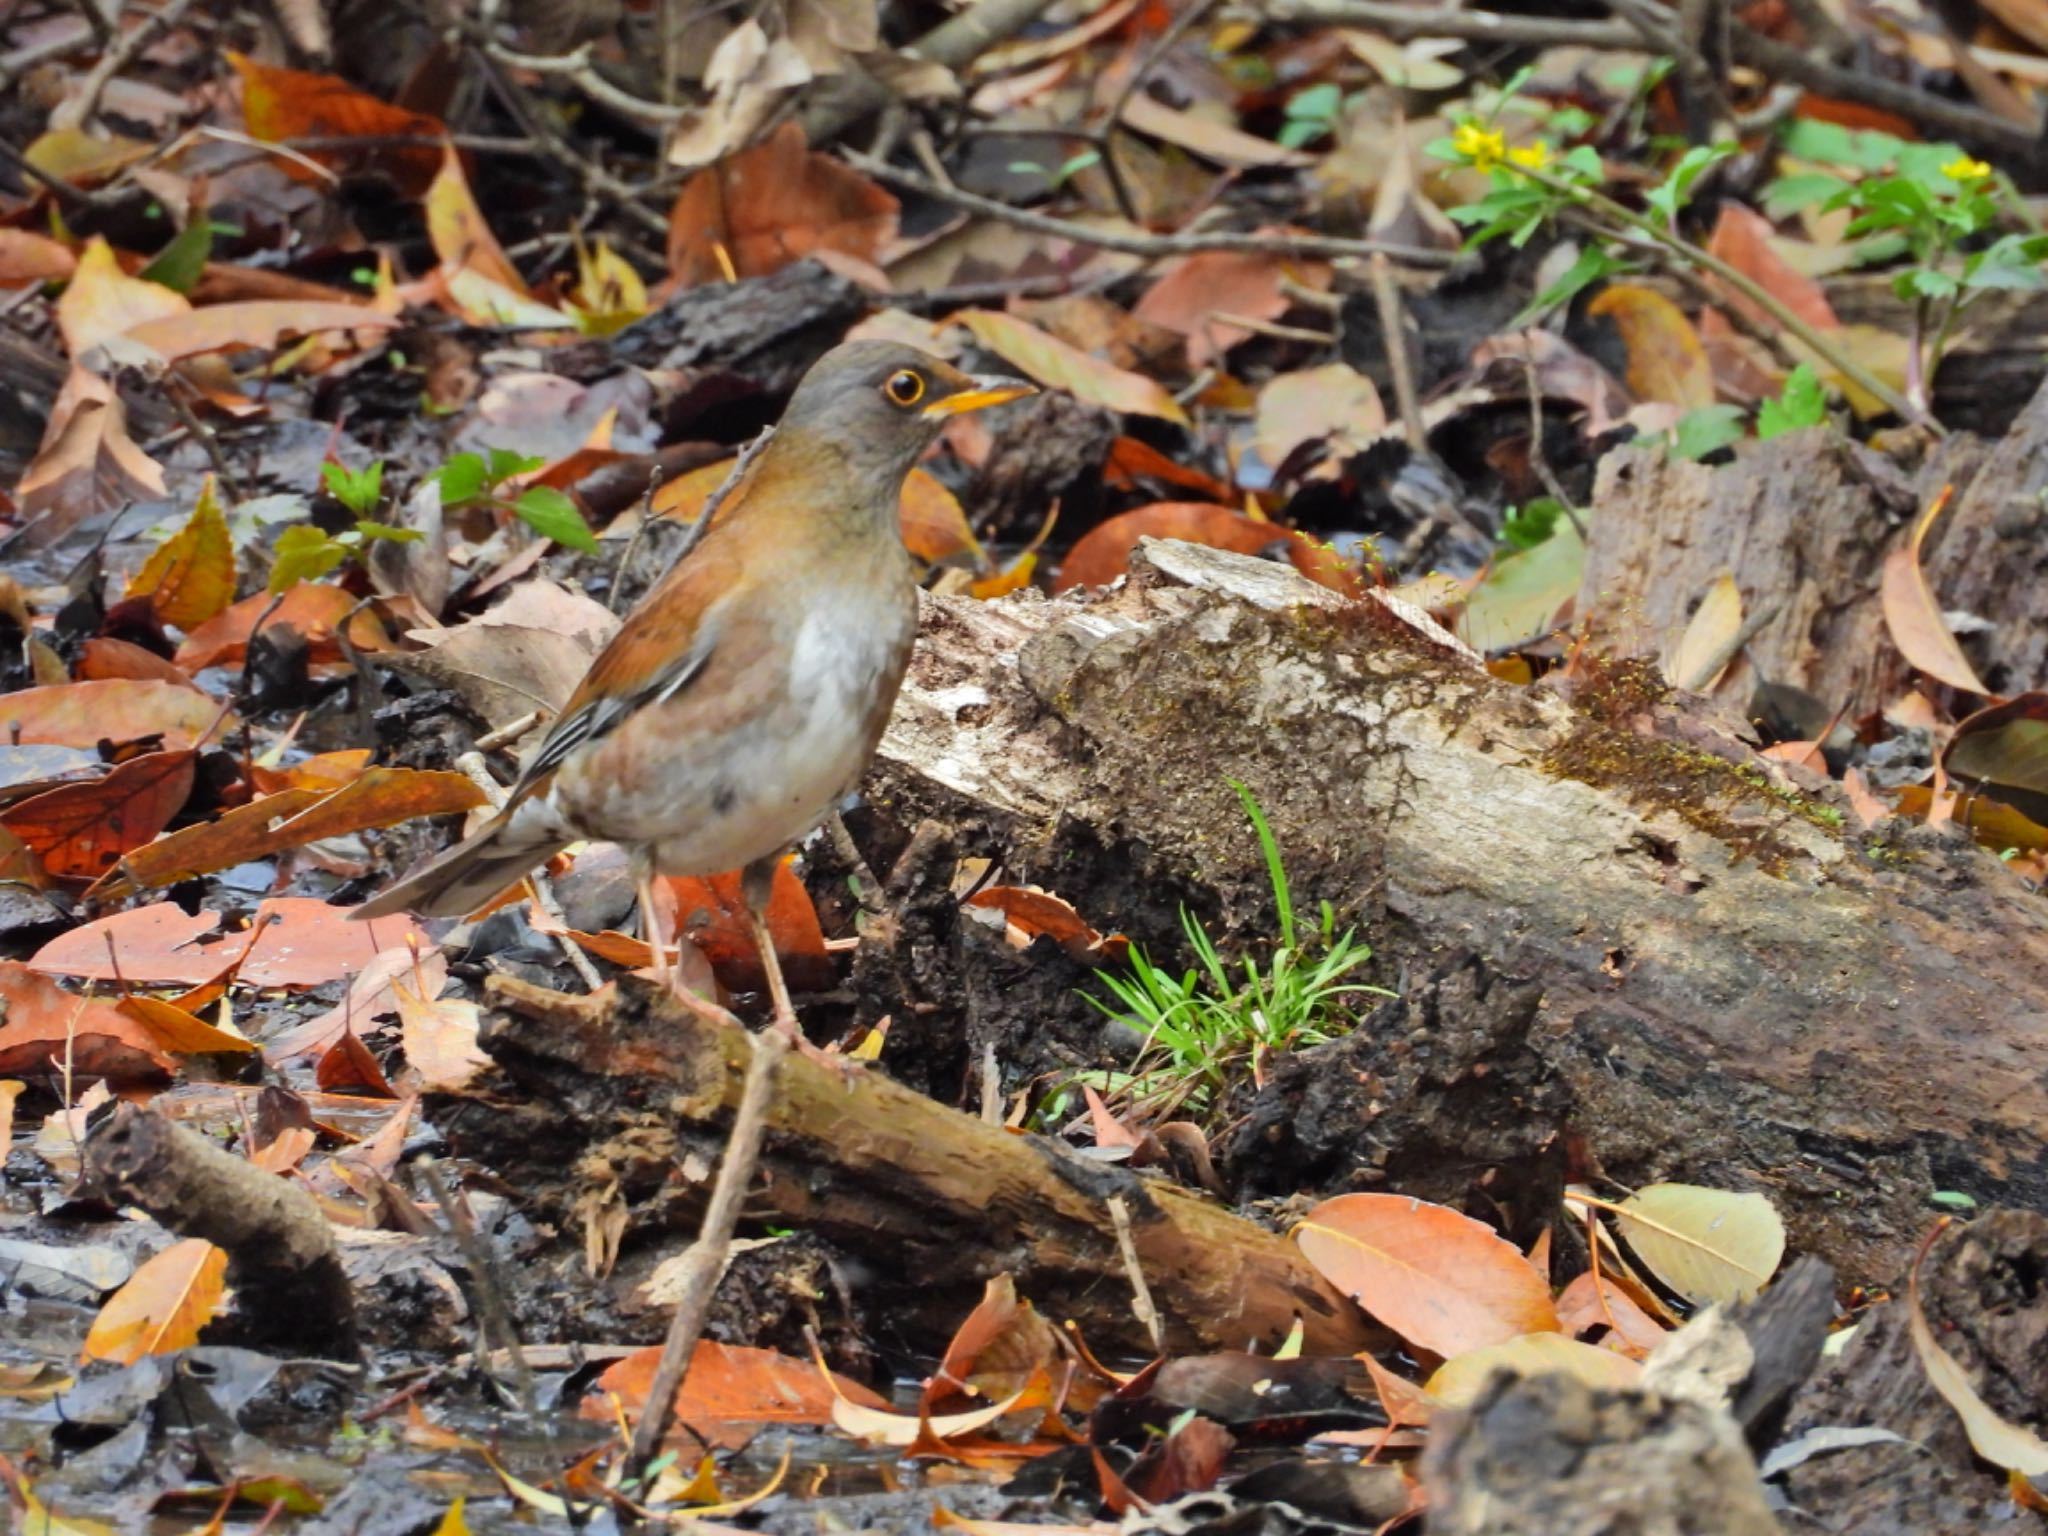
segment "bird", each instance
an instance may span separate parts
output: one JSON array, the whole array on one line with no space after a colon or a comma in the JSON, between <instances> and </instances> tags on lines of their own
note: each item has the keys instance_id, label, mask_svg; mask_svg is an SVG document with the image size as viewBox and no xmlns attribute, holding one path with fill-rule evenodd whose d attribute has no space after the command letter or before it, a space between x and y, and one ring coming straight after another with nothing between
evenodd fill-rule
<instances>
[{"instance_id":1,"label":"bird","mask_svg":"<svg viewBox=\"0 0 2048 1536\"><path fill-rule=\"evenodd\" d=\"M800 380L772 434L743 460L681 557L622 622L524 762L500 809L472 834L355 910L352 917L468 915L576 840L609 840L627 849L657 976L686 1006L729 1023L732 1016L679 984L659 937L654 879L741 870L748 928L761 956L775 1025L800 1049L804 1043L764 918L778 862L854 788L878 746L912 653L917 623L917 573L901 539L898 506L905 477L951 418L1037 393L1021 379L972 376L908 344L860 339L830 349Z\"/></svg>"}]
</instances>

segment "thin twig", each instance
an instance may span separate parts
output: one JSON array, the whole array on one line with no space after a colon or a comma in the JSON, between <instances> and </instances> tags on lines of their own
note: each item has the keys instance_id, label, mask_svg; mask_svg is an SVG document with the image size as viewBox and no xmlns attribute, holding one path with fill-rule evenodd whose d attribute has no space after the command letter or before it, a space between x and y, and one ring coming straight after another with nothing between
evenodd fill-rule
<instances>
[{"instance_id":1,"label":"thin twig","mask_svg":"<svg viewBox=\"0 0 2048 1536\"><path fill-rule=\"evenodd\" d=\"M873 178L1016 227L1101 249L1154 258L1219 250L1334 259L1363 258L1378 254L1420 265L1448 267L1459 258L1441 250L1377 241L1310 235L1267 235L1230 231L1156 235L1110 231L1022 209L955 188L943 187L919 174L853 151L841 151L846 161Z\"/></svg>"},{"instance_id":2,"label":"thin twig","mask_svg":"<svg viewBox=\"0 0 2048 1536\"><path fill-rule=\"evenodd\" d=\"M1422 416L1407 335L1407 313L1387 259L1378 255L1369 260L1367 269L1382 332L1383 349L1395 397L1396 407L1411 449L1423 454L1428 451L1427 429Z\"/></svg>"},{"instance_id":3,"label":"thin twig","mask_svg":"<svg viewBox=\"0 0 2048 1536\"><path fill-rule=\"evenodd\" d=\"M96 114L101 96L112 79L128 66L159 34L178 23L193 0L169 0L162 7L113 40L98 61L68 96L50 115L49 126L52 130L79 129ZM93 13L92 0L85 0L80 9Z\"/></svg>"},{"instance_id":4,"label":"thin twig","mask_svg":"<svg viewBox=\"0 0 2048 1536\"><path fill-rule=\"evenodd\" d=\"M1136 1245L1131 1217L1121 1195L1108 1198L1107 1206L1117 1238L1120 1254L1133 1291L1132 1311L1145 1330L1157 1355L1164 1356L1164 1340L1162 1323L1145 1278Z\"/></svg>"},{"instance_id":5,"label":"thin twig","mask_svg":"<svg viewBox=\"0 0 2048 1536\"><path fill-rule=\"evenodd\" d=\"M653 1458L673 1417L676 1394L684 1383L718 1285L729 1262L732 1237L759 1159L776 1071L790 1044L785 1031L774 1027L747 1036L751 1050L731 1129L698 1237L681 1259L678 1281L680 1296L629 1452L631 1469L641 1472Z\"/></svg>"},{"instance_id":6,"label":"thin twig","mask_svg":"<svg viewBox=\"0 0 2048 1536\"><path fill-rule=\"evenodd\" d=\"M420 1156L413 1165L432 1194L469 1267L481 1316L479 1329L487 1336L496 1333L496 1346L506 1352L521 1407L529 1418L538 1420L539 1408L534 1378L524 1354L516 1327L499 1284L496 1256L478 1233L465 1202L457 1200L432 1156Z\"/></svg>"}]
</instances>

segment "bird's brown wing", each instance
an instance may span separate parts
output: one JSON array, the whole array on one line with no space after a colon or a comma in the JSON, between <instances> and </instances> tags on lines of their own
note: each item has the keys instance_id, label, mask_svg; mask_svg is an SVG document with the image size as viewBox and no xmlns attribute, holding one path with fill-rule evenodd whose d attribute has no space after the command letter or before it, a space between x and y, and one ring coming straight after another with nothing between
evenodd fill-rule
<instances>
[{"instance_id":1,"label":"bird's brown wing","mask_svg":"<svg viewBox=\"0 0 2048 1536\"><path fill-rule=\"evenodd\" d=\"M669 700L700 676L710 661L717 639L719 607L741 580L740 562L708 546L679 562L630 614L592 663L514 785L509 799L516 800L531 792L573 752L606 736L635 710Z\"/></svg>"}]
</instances>

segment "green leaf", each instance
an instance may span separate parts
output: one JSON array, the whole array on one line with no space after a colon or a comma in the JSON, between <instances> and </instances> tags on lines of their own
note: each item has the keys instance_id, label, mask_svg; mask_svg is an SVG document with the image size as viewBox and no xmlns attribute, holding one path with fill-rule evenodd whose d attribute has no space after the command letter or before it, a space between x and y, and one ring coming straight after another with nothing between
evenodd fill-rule
<instances>
[{"instance_id":1,"label":"green leaf","mask_svg":"<svg viewBox=\"0 0 2048 1536\"><path fill-rule=\"evenodd\" d=\"M564 493L551 487L534 486L523 492L513 508L518 516L537 532L565 546L588 553L597 553L598 544L576 504Z\"/></svg>"},{"instance_id":2,"label":"green leaf","mask_svg":"<svg viewBox=\"0 0 2048 1536\"><path fill-rule=\"evenodd\" d=\"M475 453L464 452L453 455L435 475L444 506L454 506L482 499L487 487L487 470L483 459Z\"/></svg>"},{"instance_id":3,"label":"green leaf","mask_svg":"<svg viewBox=\"0 0 2048 1536\"><path fill-rule=\"evenodd\" d=\"M211 254L214 227L202 212L189 217L186 226L138 273L143 279L160 284L181 293L188 293L197 283Z\"/></svg>"},{"instance_id":4,"label":"green leaf","mask_svg":"<svg viewBox=\"0 0 2048 1536\"><path fill-rule=\"evenodd\" d=\"M1764 193L1764 211L1770 218L1777 219L1848 193L1853 197L1853 189L1839 177L1823 172L1813 172L1778 178L1766 187Z\"/></svg>"},{"instance_id":5,"label":"green leaf","mask_svg":"<svg viewBox=\"0 0 2048 1536\"><path fill-rule=\"evenodd\" d=\"M1340 110L1342 99L1341 87L1334 83L1322 83L1295 93L1285 105L1285 117L1290 120L1327 124Z\"/></svg>"},{"instance_id":6,"label":"green leaf","mask_svg":"<svg viewBox=\"0 0 2048 1536\"><path fill-rule=\"evenodd\" d=\"M524 455L509 449L494 447L489 450L488 484L494 488L513 476L541 468L545 462L543 457Z\"/></svg>"},{"instance_id":7,"label":"green leaf","mask_svg":"<svg viewBox=\"0 0 2048 1536\"><path fill-rule=\"evenodd\" d=\"M1499 536L1503 542L1518 550L1534 549L1550 538L1565 511L1563 504L1553 497L1541 497L1517 508L1510 508L1502 523Z\"/></svg>"},{"instance_id":8,"label":"green leaf","mask_svg":"<svg viewBox=\"0 0 2048 1536\"><path fill-rule=\"evenodd\" d=\"M1732 143L1719 143L1711 145L1696 146L1686 152L1663 183L1645 195L1645 202L1662 214L1667 222L1675 222L1696 181L1711 165L1735 153L1738 146Z\"/></svg>"},{"instance_id":9,"label":"green leaf","mask_svg":"<svg viewBox=\"0 0 2048 1536\"><path fill-rule=\"evenodd\" d=\"M349 557L349 548L314 525L302 524L284 529L277 540L273 567L266 586L271 593L280 593L303 581L314 580L331 572Z\"/></svg>"},{"instance_id":10,"label":"green leaf","mask_svg":"<svg viewBox=\"0 0 2048 1536\"><path fill-rule=\"evenodd\" d=\"M363 540L375 539L405 543L422 541L425 536L420 530L383 523L366 519L359 519L355 526L355 533Z\"/></svg>"},{"instance_id":11,"label":"green leaf","mask_svg":"<svg viewBox=\"0 0 2048 1536\"><path fill-rule=\"evenodd\" d=\"M1682 459L1699 460L1740 440L1744 435L1743 411L1738 407L1727 404L1716 404L1694 409L1680 418L1675 429L1673 451Z\"/></svg>"},{"instance_id":12,"label":"green leaf","mask_svg":"<svg viewBox=\"0 0 2048 1536\"><path fill-rule=\"evenodd\" d=\"M1611 255L1599 244L1586 247L1563 276L1529 305L1510 323L1516 327L1527 325L1537 316L1568 303L1587 287L1618 272L1630 270L1629 264Z\"/></svg>"},{"instance_id":13,"label":"green leaf","mask_svg":"<svg viewBox=\"0 0 2048 1536\"><path fill-rule=\"evenodd\" d=\"M1289 118L1281 127L1276 140L1282 147L1298 149L1327 134L1330 126L1327 120Z\"/></svg>"},{"instance_id":14,"label":"green leaf","mask_svg":"<svg viewBox=\"0 0 2048 1536\"><path fill-rule=\"evenodd\" d=\"M1757 435L1760 440L1767 440L1791 431L1823 424L1827 418L1826 394L1812 365L1802 362L1788 375L1779 398L1762 402L1757 419Z\"/></svg>"},{"instance_id":15,"label":"green leaf","mask_svg":"<svg viewBox=\"0 0 2048 1536\"><path fill-rule=\"evenodd\" d=\"M321 473L331 495L359 517L366 516L375 511L380 503L383 461L377 460L361 471L354 471L331 461L322 464Z\"/></svg>"}]
</instances>

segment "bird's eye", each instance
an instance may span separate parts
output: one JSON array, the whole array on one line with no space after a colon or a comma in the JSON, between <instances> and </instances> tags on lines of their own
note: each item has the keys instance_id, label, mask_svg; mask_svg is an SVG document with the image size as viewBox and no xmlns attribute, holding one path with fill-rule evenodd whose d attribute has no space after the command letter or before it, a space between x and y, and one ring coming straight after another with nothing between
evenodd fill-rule
<instances>
[{"instance_id":1,"label":"bird's eye","mask_svg":"<svg viewBox=\"0 0 2048 1536\"><path fill-rule=\"evenodd\" d=\"M923 378L917 371L906 369L892 374L884 385L884 390L889 399L897 405L906 407L916 404L924 395L926 386Z\"/></svg>"}]
</instances>

